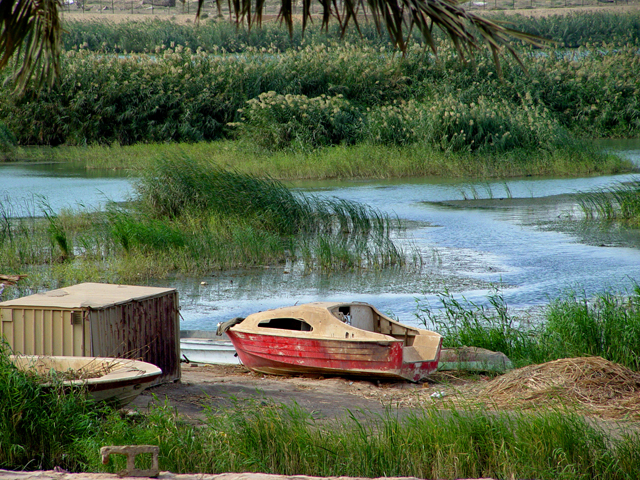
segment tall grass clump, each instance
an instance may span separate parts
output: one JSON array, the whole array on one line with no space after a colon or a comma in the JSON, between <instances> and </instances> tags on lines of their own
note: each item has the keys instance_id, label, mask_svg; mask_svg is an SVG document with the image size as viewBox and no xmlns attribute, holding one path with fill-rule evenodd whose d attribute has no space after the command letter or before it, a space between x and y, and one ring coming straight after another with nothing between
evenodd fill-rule
<instances>
[{"instance_id":1,"label":"tall grass clump","mask_svg":"<svg viewBox=\"0 0 640 480\"><path fill-rule=\"evenodd\" d=\"M366 419L356 411L345 418L319 422L299 407L252 402L210 414L205 425L197 427L184 421L167 404L153 407L150 414L137 421L114 416L94 435L77 446L89 459L90 470L115 472L123 465L114 460L106 467L101 464L98 446L106 444L154 444L160 446L160 469L180 473L256 472L285 475L378 477L385 476L410 476L420 478L518 478L559 479L621 479L633 474L635 468L624 456L638 457L637 433L624 433L615 438L609 437L602 428L571 412L511 413L488 413L481 410L461 410L429 408L399 417L390 411L380 415L364 412Z\"/></svg>"},{"instance_id":2,"label":"tall grass clump","mask_svg":"<svg viewBox=\"0 0 640 480\"><path fill-rule=\"evenodd\" d=\"M369 117L369 130L370 140L376 143L403 145L418 143L425 143L437 149L455 152L461 151L487 153L495 153L518 149L528 150L536 148L550 150L572 143L568 133L550 114L546 108L535 103L529 95L520 103L514 103L498 98L495 94L488 97L480 96L468 103L452 95L422 103L401 101L393 105L374 108Z\"/></svg>"},{"instance_id":3,"label":"tall grass clump","mask_svg":"<svg viewBox=\"0 0 640 480\"><path fill-rule=\"evenodd\" d=\"M358 109L353 107L341 94L329 97L323 94L319 97L309 98L304 95L280 95L270 91L259 95L257 99L249 100L244 109L240 109L241 121L232 125L237 127L242 139L266 150L303 150L335 145L356 143L363 127L363 119Z\"/></svg>"},{"instance_id":4,"label":"tall grass clump","mask_svg":"<svg viewBox=\"0 0 640 480\"><path fill-rule=\"evenodd\" d=\"M548 307L543 339L550 358L562 358L578 356L600 356L606 359L623 365L636 371L640 371L640 287L636 286L634 292L628 296L615 295L611 293L604 293L591 300L571 293L553 301Z\"/></svg>"},{"instance_id":5,"label":"tall grass clump","mask_svg":"<svg viewBox=\"0 0 640 480\"><path fill-rule=\"evenodd\" d=\"M160 159L152 168L147 170L136 186L137 197L142 210L153 216L174 218L186 214L208 213L223 217L254 221L265 229L283 235L308 234L344 234L365 238L370 235L388 235L391 225L390 219L384 214L365 205L338 199L326 199L304 194L296 195L279 181L227 170L213 163L193 160L185 157Z\"/></svg>"},{"instance_id":6,"label":"tall grass clump","mask_svg":"<svg viewBox=\"0 0 640 480\"><path fill-rule=\"evenodd\" d=\"M419 321L429 328L434 328L443 335L443 345L447 347L473 346L501 352L508 356L517 367L565 358L588 356L598 356L640 372L640 287L636 286L632 295L618 295L608 292L601 293L590 299L569 293L554 300L546 307L538 320L525 319L510 312L501 292L497 290L488 296L488 305L480 305L463 298L459 300L447 291L439 296L440 308L436 309L424 301L418 301L416 315Z\"/></svg>"},{"instance_id":7,"label":"tall grass clump","mask_svg":"<svg viewBox=\"0 0 640 480\"><path fill-rule=\"evenodd\" d=\"M62 381L47 375L48 386L44 386L38 376L17 370L9 358L9 349L0 337L0 469L50 470L57 466L73 471L81 470L84 465L84 457L73 447L74 441L94 434L100 423L100 409L87 396L86 392L76 388L70 390L62 387Z\"/></svg>"},{"instance_id":8,"label":"tall grass clump","mask_svg":"<svg viewBox=\"0 0 640 480\"><path fill-rule=\"evenodd\" d=\"M225 169L213 162L178 156L162 158L150 164L135 186L135 198L126 206L107 205L106 211L53 214L45 210L45 219L14 219L7 213L4 223L0 221L0 258L9 258L24 245L32 247L35 265L50 264L51 273L69 281L83 277L82 271L92 272L110 281L166 276L171 272L197 273L220 269L274 265L300 261L306 270L374 269L406 265L406 256L391 238L392 232L400 228L399 221L365 205L340 199L294 193L278 181ZM25 222L31 230L15 230ZM23 265L14 259L15 268Z\"/></svg>"},{"instance_id":9,"label":"tall grass clump","mask_svg":"<svg viewBox=\"0 0 640 480\"><path fill-rule=\"evenodd\" d=\"M447 291L439 296L440 307L436 309L427 302L418 299L416 313L417 320L428 328L433 328L443 335L443 347L456 347L471 346L501 352L508 356L517 367L547 361L545 353L539 346L541 330L525 323L511 313L502 293L496 288L488 297L488 305L482 305L463 299L459 299Z\"/></svg>"},{"instance_id":10,"label":"tall grass clump","mask_svg":"<svg viewBox=\"0 0 640 480\"><path fill-rule=\"evenodd\" d=\"M640 181L636 180L625 183L621 183L600 190L589 192L583 192L578 195L579 204L584 214L586 219L591 220L595 219L611 221L612 220L620 220L636 226L640 225Z\"/></svg>"}]
</instances>

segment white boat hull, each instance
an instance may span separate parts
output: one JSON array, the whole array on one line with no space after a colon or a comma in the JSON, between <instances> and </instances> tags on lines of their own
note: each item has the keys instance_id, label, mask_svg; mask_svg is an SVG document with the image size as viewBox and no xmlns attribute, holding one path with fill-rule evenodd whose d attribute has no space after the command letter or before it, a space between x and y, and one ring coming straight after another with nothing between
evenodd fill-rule
<instances>
[{"instance_id":1,"label":"white boat hull","mask_svg":"<svg viewBox=\"0 0 640 480\"><path fill-rule=\"evenodd\" d=\"M180 338L180 350L182 359L191 363L216 364L225 364L236 365L240 364L235 348L230 340L219 340L204 338Z\"/></svg>"},{"instance_id":2,"label":"white boat hull","mask_svg":"<svg viewBox=\"0 0 640 480\"><path fill-rule=\"evenodd\" d=\"M94 371L96 376L72 380L64 380L63 385L86 387L90 395L96 400L109 402L121 407L129 403L134 399L146 388L152 385L162 375L162 370L156 366L149 363L135 360L105 357L59 356L31 355L11 355L9 359L22 371L34 371L39 374L46 375L52 370L63 374L70 371L81 373L88 376Z\"/></svg>"}]
</instances>

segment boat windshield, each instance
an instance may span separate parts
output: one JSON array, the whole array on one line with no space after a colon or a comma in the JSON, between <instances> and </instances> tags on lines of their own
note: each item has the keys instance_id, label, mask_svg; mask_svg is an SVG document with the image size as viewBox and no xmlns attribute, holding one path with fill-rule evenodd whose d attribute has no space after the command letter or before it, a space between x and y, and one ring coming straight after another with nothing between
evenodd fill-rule
<instances>
[{"instance_id":1,"label":"boat windshield","mask_svg":"<svg viewBox=\"0 0 640 480\"><path fill-rule=\"evenodd\" d=\"M263 328L268 328L289 330L300 331L312 331L313 329L311 325L304 321L300 319L292 318L275 318L267 321L263 321L258 324L258 327Z\"/></svg>"}]
</instances>

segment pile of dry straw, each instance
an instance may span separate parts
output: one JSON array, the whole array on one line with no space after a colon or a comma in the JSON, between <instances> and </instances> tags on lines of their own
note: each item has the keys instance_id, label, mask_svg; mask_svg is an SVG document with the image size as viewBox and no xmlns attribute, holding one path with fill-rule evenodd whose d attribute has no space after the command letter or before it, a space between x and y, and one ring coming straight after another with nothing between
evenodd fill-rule
<instances>
[{"instance_id":1,"label":"pile of dry straw","mask_svg":"<svg viewBox=\"0 0 640 480\"><path fill-rule=\"evenodd\" d=\"M497 408L531 408L543 406L555 407L563 405L577 407L590 414L613 419L640 419L640 374L625 367L598 357L579 357L558 360L538 365L532 365L512 371L488 383L478 393L477 400Z\"/></svg>"}]
</instances>

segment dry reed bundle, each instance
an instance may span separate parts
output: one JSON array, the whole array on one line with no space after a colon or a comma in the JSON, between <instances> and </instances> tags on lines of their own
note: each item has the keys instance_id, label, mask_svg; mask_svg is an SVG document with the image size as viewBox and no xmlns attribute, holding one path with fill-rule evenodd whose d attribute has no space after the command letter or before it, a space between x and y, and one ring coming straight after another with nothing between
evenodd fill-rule
<instances>
[{"instance_id":1,"label":"dry reed bundle","mask_svg":"<svg viewBox=\"0 0 640 480\"><path fill-rule=\"evenodd\" d=\"M538 365L532 365L512 371L488 383L479 393L478 398L481 402L491 404L499 408L518 406L522 408L542 406L556 406L560 403L581 407L593 414L606 418L640 418L640 374L620 365L598 357L577 357L557 360Z\"/></svg>"}]
</instances>

